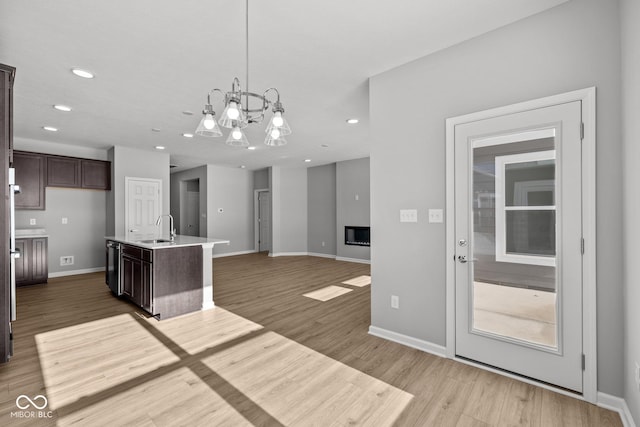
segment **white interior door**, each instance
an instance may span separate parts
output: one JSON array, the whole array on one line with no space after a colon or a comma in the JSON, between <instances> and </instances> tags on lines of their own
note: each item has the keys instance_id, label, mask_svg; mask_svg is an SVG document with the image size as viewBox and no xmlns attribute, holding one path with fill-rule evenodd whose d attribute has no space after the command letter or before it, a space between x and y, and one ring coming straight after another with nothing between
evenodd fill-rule
<instances>
[{"instance_id":1,"label":"white interior door","mask_svg":"<svg viewBox=\"0 0 640 427\"><path fill-rule=\"evenodd\" d=\"M583 390L582 260L581 101L577 101L456 125L454 130L455 152L455 354L459 356L579 392Z\"/></svg>"},{"instance_id":2,"label":"white interior door","mask_svg":"<svg viewBox=\"0 0 640 427\"><path fill-rule=\"evenodd\" d=\"M271 241L270 236L270 192L266 191L261 191L258 196L259 207L258 208L259 237L259 251L266 251L270 250Z\"/></svg>"},{"instance_id":3,"label":"white interior door","mask_svg":"<svg viewBox=\"0 0 640 427\"><path fill-rule=\"evenodd\" d=\"M156 224L156 220L161 214L161 198L162 184L161 180L125 177L125 183L126 187L125 206L126 231L127 239L132 240L138 240L153 239L159 236L159 228Z\"/></svg>"}]
</instances>

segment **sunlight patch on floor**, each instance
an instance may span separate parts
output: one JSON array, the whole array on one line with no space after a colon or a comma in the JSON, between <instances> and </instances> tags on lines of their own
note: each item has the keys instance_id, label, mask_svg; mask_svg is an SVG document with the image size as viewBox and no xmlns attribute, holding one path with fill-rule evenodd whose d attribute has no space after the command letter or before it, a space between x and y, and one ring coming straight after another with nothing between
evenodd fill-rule
<instances>
[{"instance_id":1,"label":"sunlight patch on floor","mask_svg":"<svg viewBox=\"0 0 640 427\"><path fill-rule=\"evenodd\" d=\"M50 408L58 413L57 425L250 425L254 422L288 425L362 425L381 426L392 425L412 399L412 395L271 331L265 331L262 326L218 307L164 321L124 314L36 335L36 341Z\"/></svg>"},{"instance_id":2,"label":"sunlight patch on floor","mask_svg":"<svg viewBox=\"0 0 640 427\"><path fill-rule=\"evenodd\" d=\"M57 425L62 426L80 425L91 426L161 426L209 426L218 425L241 426L252 426L249 422L217 393L188 368L183 367L132 388L124 389L104 399L73 412L59 414Z\"/></svg>"},{"instance_id":3,"label":"sunlight patch on floor","mask_svg":"<svg viewBox=\"0 0 640 427\"><path fill-rule=\"evenodd\" d=\"M342 284L358 287L362 287L367 286L371 284L371 276L367 275L362 275L364 276L359 276L349 280L342 282Z\"/></svg>"},{"instance_id":4,"label":"sunlight patch on floor","mask_svg":"<svg viewBox=\"0 0 640 427\"><path fill-rule=\"evenodd\" d=\"M332 285L321 289L311 292L303 294L303 296L324 302L332 299L347 293L352 292L352 289Z\"/></svg>"},{"instance_id":5,"label":"sunlight patch on floor","mask_svg":"<svg viewBox=\"0 0 640 427\"><path fill-rule=\"evenodd\" d=\"M158 321L154 318L147 319L148 323L161 332L188 353L194 355L208 348L214 347L252 332L262 329L264 328L260 325L238 316L218 307L214 309L201 311L169 319Z\"/></svg>"},{"instance_id":6,"label":"sunlight patch on floor","mask_svg":"<svg viewBox=\"0 0 640 427\"><path fill-rule=\"evenodd\" d=\"M151 335L129 314L115 316L39 334L35 337L50 408L54 410L75 401L80 397L97 393L176 361L178 357Z\"/></svg>"},{"instance_id":7,"label":"sunlight patch on floor","mask_svg":"<svg viewBox=\"0 0 640 427\"><path fill-rule=\"evenodd\" d=\"M205 364L235 386L246 396L284 425L371 425L380 426L391 425L412 399L412 395L323 355L273 332L268 332L203 360Z\"/></svg>"}]
</instances>

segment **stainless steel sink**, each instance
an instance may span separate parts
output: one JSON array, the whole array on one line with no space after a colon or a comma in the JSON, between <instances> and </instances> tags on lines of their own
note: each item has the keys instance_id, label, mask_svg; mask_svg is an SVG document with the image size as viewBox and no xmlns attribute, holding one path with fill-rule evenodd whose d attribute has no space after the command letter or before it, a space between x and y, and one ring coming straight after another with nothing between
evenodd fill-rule
<instances>
[{"instance_id":1,"label":"stainless steel sink","mask_svg":"<svg viewBox=\"0 0 640 427\"><path fill-rule=\"evenodd\" d=\"M161 243L169 243L173 242L171 240L163 239L153 239L149 240L142 240L138 242L141 243L150 244Z\"/></svg>"}]
</instances>

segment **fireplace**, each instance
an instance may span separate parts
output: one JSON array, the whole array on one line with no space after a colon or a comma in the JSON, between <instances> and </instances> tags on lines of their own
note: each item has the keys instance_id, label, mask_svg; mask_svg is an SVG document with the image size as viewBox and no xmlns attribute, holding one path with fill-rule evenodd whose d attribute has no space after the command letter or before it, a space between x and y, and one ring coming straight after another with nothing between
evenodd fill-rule
<instances>
[{"instance_id":1,"label":"fireplace","mask_svg":"<svg viewBox=\"0 0 640 427\"><path fill-rule=\"evenodd\" d=\"M370 246L370 226L345 226L345 245Z\"/></svg>"}]
</instances>

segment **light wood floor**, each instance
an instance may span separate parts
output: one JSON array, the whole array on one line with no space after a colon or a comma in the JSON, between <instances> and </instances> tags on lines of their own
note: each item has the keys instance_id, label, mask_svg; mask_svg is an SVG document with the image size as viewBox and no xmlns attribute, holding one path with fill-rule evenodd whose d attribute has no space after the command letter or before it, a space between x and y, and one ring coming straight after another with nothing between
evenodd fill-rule
<instances>
[{"instance_id":1,"label":"light wood floor","mask_svg":"<svg viewBox=\"0 0 640 427\"><path fill-rule=\"evenodd\" d=\"M369 266L311 257L270 258L261 254L214 259L214 289L215 309L158 322L110 295L101 274L52 279L48 285L18 289L18 321L14 324L16 355L9 364L0 366L0 425L161 426L227 425L302 426L312 425L483 426L492 425L577 426L621 426L619 415L581 401L367 335L370 318L370 287L352 287L353 291L324 302L302 296L306 293L332 285L350 287L340 283L369 273ZM16 418L16 397L46 395L51 418Z\"/></svg>"}]
</instances>

